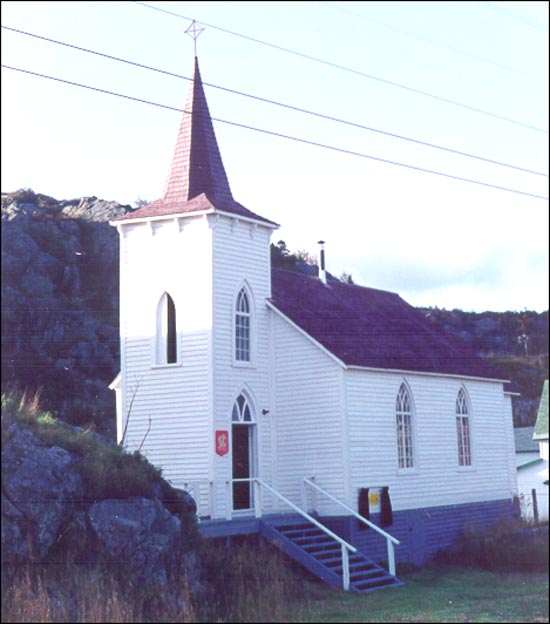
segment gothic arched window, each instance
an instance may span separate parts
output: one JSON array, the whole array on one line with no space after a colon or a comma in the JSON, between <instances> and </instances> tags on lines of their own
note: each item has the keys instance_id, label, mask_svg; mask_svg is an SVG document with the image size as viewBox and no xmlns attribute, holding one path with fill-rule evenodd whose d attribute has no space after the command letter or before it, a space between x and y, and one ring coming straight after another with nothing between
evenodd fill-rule
<instances>
[{"instance_id":1,"label":"gothic arched window","mask_svg":"<svg viewBox=\"0 0 550 624\"><path fill-rule=\"evenodd\" d=\"M171 296L165 292L160 299L157 309L157 364L168 364L177 362L177 344L176 321L176 311L174 302Z\"/></svg>"},{"instance_id":2,"label":"gothic arched window","mask_svg":"<svg viewBox=\"0 0 550 624\"><path fill-rule=\"evenodd\" d=\"M414 462L412 421L413 415L412 408L412 404L409 392L405 383L402 383L399 389L396 401L396 423L397 435L398 467L402 469L414 468Z\"/></svg>"},{"instance_id":3,"label":"gothic arched window","mask_svg":"<svg viewBox=\"0 0 550 624\"><path fill-rule=\"evenodd\" d=\"M234 335L235 339L235 360L239 362L250 362L251 358L251 309L249 297L244 287L239 292L237 297L235 309L235 331Z\"/></svg>"},{"instance_id":4,"label":"gothic arched window","mask_svg":"<svg viewBox=\"0 0 550 624\"><path fill-rule=\"evenodd\" d=\"M457 440L458 452L458 460L459 466L471 466L472 462L471 451L469 413L468 402L465 390L461 387L457 395L455 407L456 419Z\"/></svg>"}]
</instances>

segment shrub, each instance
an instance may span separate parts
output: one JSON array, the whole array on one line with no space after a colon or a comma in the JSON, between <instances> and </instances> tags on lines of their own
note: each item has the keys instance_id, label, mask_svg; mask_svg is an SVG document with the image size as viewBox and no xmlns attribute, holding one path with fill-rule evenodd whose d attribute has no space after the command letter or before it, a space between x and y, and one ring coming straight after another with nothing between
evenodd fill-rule
<instances>
[{"instance_id":1,"label":"shrub","mask_svg":"<svg viewBox=\"0 0 550 624\"><path fill-rule=\"evenodd\" d=\"M453 564L493 571L525 571L548 570L549 562L549 546L548 527L535 528L516 523L504 522L491 529L480 531L465 531L464 535L458 544L449 548L438 552L435 558L437 562L453 565Z\"/></svg>"}]
</instances>

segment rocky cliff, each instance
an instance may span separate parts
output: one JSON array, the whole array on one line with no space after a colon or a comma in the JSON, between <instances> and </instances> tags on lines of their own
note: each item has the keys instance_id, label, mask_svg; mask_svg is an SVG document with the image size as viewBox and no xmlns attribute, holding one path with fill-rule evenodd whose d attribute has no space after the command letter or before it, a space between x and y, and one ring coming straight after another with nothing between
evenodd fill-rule
<instances>
[{"instance_id":1,"label":"rocky cliff","mask_svg":"<svg viewBox=\"0 0 550 624\"><path fill-rule=\"evenodd\" d=\"M94 422L100 431L114 431L114 397L107 387L119 370L118 302L119 246L117 230L108 225L108 220L127 212L132 208L92 197L60 201L25 189L2 196L2 381L3 387L15 384L22 389L41 390L41 404L74 424Z\"/></svg>"}]
</instances>

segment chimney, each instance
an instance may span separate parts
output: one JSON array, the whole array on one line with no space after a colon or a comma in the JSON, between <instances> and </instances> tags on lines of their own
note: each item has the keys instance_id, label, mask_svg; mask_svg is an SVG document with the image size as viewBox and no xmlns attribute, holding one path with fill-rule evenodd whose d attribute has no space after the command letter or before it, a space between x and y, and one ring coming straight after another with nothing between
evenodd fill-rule
<instances>
[{"instance_id":1,"label":"chimney","mask_svg":"<svg viewBox=\"0 0 550 624\"><path fill-rule=\"evenodd\" d=\"M324 247L325 241L321 240L317 242L321 246L320 255L319 270L318 277L325 285L327 281L325 266L325 252Z\"/></svg>"}]
</instances>

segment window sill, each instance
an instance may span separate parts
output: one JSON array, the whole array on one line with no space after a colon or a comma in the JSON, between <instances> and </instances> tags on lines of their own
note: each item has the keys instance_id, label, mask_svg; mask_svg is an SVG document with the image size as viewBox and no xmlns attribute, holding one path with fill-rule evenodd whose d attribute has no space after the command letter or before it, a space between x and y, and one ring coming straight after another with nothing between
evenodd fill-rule
<instances>
[{"instance_id":1,"label":"window sill","mask_svg":"<svg viewBox=\"0 0 550 624\"><path fill-rule=\"evenodd\" d=\"M232 365L233 367L238 368L243 368L254 369L255 367L253 363L248 361L245 361L233 360Z\"/></svg>"},{"instance_id":2,"label":"window sill","mask_svg":"<svg viewBox=\"0 0 550 624\"><path fill-rule=\"evenodd\" d=\"M397 470L397 476L410 476L417 475L419 471L415 468L402 468Z\"/></svg>"},{"instance_id":3,"label":"window sill","mask_svg":"<svg viewBox=\"0 0 550 624\"><path fill-rule=\"evenodd\" d=\"M181 362L174 362L176 363L162 364L152 364L151 367L153 369L165 369L174 368L178 368L182 367Z\"/></svg>"}]
</instances>

